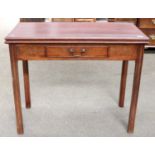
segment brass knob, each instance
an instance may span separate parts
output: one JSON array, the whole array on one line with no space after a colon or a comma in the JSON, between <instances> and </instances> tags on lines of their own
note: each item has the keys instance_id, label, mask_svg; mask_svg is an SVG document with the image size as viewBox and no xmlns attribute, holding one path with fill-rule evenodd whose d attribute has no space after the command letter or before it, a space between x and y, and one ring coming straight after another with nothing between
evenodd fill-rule
<instances>
[{"instance_id":1,"label":"brass knob","mask_svg":"<svg viewBox=\"0 0 155 155\"><path fill-rule=\"evenodd\" d=\"M74 48L70 48L69 51L69 52L73 53L71 52L75 52Z\"/></svg>"},{"instance_id":2,"label":"brass knob","mask_svg":"<svg viewBox=\"0 0 155 155\"><path fill-rule=\"evenodd\" d=\"M87 49L83 48L82 47L81 52L86 52L86 50Z\"/></svg>"},{"instance_id":3,"label":"brass knob","mask_svg":"<svg viewBox=\"0 0 155 155\"><path fill-rule=\"evenodd\" d=\"M152 23L155 24L155 19L154 20L153 18Z\"/></svg>"},{"instance_id":4,"label":"brass knob","mask_svg":"<svg viewBox=\"0 0 155 155\"><path fill-rule=\"evenodd\" d=\"M153 40L155 40L155 35L150 35L150 38Z\"/></svg>"}]
</instances>

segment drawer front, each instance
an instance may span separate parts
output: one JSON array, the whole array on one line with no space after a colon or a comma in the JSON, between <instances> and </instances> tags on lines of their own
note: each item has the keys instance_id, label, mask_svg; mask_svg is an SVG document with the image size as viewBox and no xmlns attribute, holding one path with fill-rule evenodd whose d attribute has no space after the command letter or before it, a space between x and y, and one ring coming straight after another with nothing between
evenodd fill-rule
<instances>
[{"instance_id":1,"label":"drawer front","mask_svg":"<svg viewBox=\"0 0 155 155\"><path fill-rule=\"evenodd\" d=\"M155 28L155 18L143 18L139 19L139 27L142 28Z\"/></svg>"},{"instance_id":2,"label":"drawer front","mask_svg":"<svg viewBox=\"0 0 155 155\"><path fill-rule=\"evenodd\" d=\"M155 29L141 29L150 39L149 45L155 45Z\"/></svg>"},{"instance_id":3,"label":"drawer front","mask_svg":"<svg viewBox=\"0 0 155 155\"><path fill-rule=\"evenodd\" d=\"M73 58L80 57L107 57L108 55L108 46L47 46L46 49L46 56L49 57L75 57Z\"/></svg>"},{"instance_id":4,"label":"drawer front","mask_svg":"<svg viewBox=\"0 0 155 155\"><path fill-rule=\"evenodd\" d=\"M120 60L135 60L137 58L138 46L136 45L114 45L110 47L109 50L109 59Z\"/></svg>"},{"instance_id":5,"label":"drawer front","mask_svg":"<svg viewBox=\"0 0 155 155\"><path fill-rule=\"evenodd\" d=\"M136 45L108 45L110 44L104 45L53 45L47 44L39 45L35 44L37 45L16 45L16 55L17 59L22 60L46 60L50 59L61 60L75 59L87 60L99 60L103 59L112 60L135 60L137 57L138 46Z\"/></svg>"}]
</instances>

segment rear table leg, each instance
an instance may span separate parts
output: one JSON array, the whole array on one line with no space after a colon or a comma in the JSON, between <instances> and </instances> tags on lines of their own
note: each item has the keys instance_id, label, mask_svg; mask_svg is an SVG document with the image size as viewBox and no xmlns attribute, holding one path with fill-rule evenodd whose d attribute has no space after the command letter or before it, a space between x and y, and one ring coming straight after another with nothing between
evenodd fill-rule
<instances>
[{"instance_id":1,"label":"rear table leg","mask_svg":"<svg viewBox=\"0 0 155 155\"><path fill-rule=\"evenodd\" d=\"M127 75L128 67L128 61L123 61L122 66L122 70L121 81L120 90L119 103L119 107L124 107L125 94L126 86Z\"/></svg>"},{"instance_id":2,"label":"rear table leg","mask_svg":"<svg viewBox=\"0 0 155 155\"><path fill-rule=\"evenodd\" d=\"M30 108L31 106L30 90L30 88L29 75L28 62L29 61L25 60L23 62L23 70L24 84L25 94L26 108Z\"/></svg>"}]
</instances>

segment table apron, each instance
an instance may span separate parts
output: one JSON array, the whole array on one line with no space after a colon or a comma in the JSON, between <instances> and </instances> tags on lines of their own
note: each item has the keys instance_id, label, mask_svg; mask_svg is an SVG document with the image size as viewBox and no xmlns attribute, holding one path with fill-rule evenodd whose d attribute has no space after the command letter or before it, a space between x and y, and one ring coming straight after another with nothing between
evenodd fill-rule
<instances>
[{"instance_id":1,"label":"table apron","mask_svg":"<svg viewBox=\"0 0 155 155\"><path fill-rule=\"evenodd\" d=\"M136 60L138 55L139 49L141 45L134 44L128 45L124 44L120 45L113 44L113 45L106 44L100 45L102 44L97 45L89 44L43 44L15 44L15 48L16 56L17 60Z\"/></svg>"}]
</instances>

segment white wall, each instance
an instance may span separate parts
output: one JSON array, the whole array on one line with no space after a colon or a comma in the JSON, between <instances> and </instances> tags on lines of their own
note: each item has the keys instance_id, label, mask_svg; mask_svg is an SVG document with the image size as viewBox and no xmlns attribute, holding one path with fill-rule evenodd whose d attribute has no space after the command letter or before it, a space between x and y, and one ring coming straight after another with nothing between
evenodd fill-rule
<instances>
[{"instance_id":1,"label":"white wall","mask_svg":"<svg viewBox=\"0 0 155 155\"><path fill-rule=\"evenodd\" d=\"M11 16L9 17L7 17L3 18L5 17L0 17L0 50L1 50L5 47L6 47L4 43L4 40L5 38L16 25L19 21L19 18L11 18Z\"/></svg>"}]
</instances>

